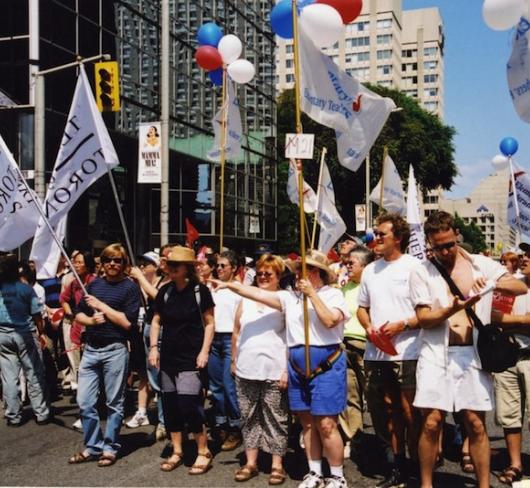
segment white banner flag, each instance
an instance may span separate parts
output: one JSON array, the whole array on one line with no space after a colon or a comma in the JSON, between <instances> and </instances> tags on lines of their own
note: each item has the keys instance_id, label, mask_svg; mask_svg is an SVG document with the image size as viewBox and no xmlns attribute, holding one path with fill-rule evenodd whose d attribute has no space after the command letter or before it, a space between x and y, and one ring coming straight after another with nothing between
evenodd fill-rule
<instances>
[{"instance_id":1,"label":"white banner flag","mask_svg":"<svg viewBox=\"0 0 530 488\"><path fill-rule=\"evenodd\" d=\"M287 187L287 193L289 198L292 203L298 205L299 205L298 178L299 173L294 160L290 160ZM317 199L314 191L304 179L303 188L304 211L307 213L314 213L317 208Z\"/></svg>"},{"instance_id":2,"label":"white banner flag","mask_svg":"<svg viewBox=\"0 0 530 488\"><path fill-rule=\"evenodd\" d=\"M339 68L330 57L321 52L301 28L300 33L300 60L302 69L301 80L301 102L302 110L315 121L336 130L338 155L340 164L355 172L359 167L378 136L395 104L392 99L382 97L362 86L359 81Z\"/></svg>"},{"instance_id":3,"label":"white banner flag","mask_svg":"<svg viewBox=\"0 0 530 488\"><path fill-rule=\"evenodd\" d=\"M530 177L526 171L525 171L514 162L512 161L515 182L515 186L518 205L520 228L522 234L530 237ZM509 184L509 189L507 211L508 224L518 232L519 228L512 184L510 177Z\"/></svg>"},{"instance_id":4,"label":"white banner flag","mask_svg":"<svg viewBox=\"0 0 530 488\"><path fill-rule=\"evenodd\" d=\"M104 122L95 102L83 65L81 65L76 87L65 129L43 207L48 220L56 230L58 225L84 191L108 170L119 163L117 155ZM53 277L55 273L50 274L57 251L53 249L56 245L44 221L41 218L34 241L30 259L35 260L38 278Z\"/></svg>"},{"instance_id":5,"label":"white banner flag","mask_svg":"<svg viewBox=\"0 0 530 488\"><path fill-rule=\"evenodd\" d=\"M326 254L342 236L346 230L346 226L344 222L336 208L334 189L328 168L325 162L323 162L322 171L322 176L319 191L319 198L317 216L317 220L320 226L318 250Z\"/></svg>"},{"instance_id":6,"label":"white banner flag","mask_svg":"<svg viewBox=\"0 0 530 488\"><path fill-rule=\"evenodd\" d=\"M28 191L19 176L16 166L17 164L1 136L0 137L0 251L10 251L21 245L35 234L39 217L38 211L32 198L35 194Z\"/></svg>"},{"instance_id":7,"label":"white banner flag","mask_svg":"<svg viewBox=\"0 0 530 488\"><path fill-rule=\"evenodd\" d=\"M530 22L527 15L521 17L514 35L512 51L507 66L507 75L509 91L516 111L519 117L526 122L530 122L530 52L529 48L530 34Z\"/></svg>"},{"instance_id":8,"label":"white banner flag","mask_svg":"<svg viewBox=\"0 0 530 488\"><path fill-rule=\"evenodd\" d=\"M407 209L405 203L402 181L393 161L387 154L384 164L383 177L384 181L383 196L383 208L390 212L395 212L404 216ZM372 191L369 199L379 205L381 204L381 179Z\"/></svg>"},{"instance_id":9,"label":"white banner flag","mask_svg":"<svg viewBox=\"0 0 530 488\"><path fill-rule=\"evenodd\" d=\"M423 221L421 214L416 183L413 166L409 164L409 172L407 196L407 222L410 228L410 236L408 249L408 253L422 261L427 260L425 235L423 229Z\"/></svg>"},{"instance_id":10,"label":"white banner flag","mask_svg":"<svg viewBox=\"0 0 530 488\"><path fill-rule=\"evenodd\" d=\"M159 184L162 182L161 145L161 122L150 122L148 123L142 123L138 125L139 143L138 172L137 183L152 183Z\"/></svg>"},{"instance_id":11,"label":"white banner flag","mask_svg":"<svg viewBox=\"0 0 530 488\"><path fill-rule=\"evenodd\" d=\"M235 93L234 82L228 82L227 99L227 126L225 148L225 158L234 160L238 157L241 151L241 146L243 135L241 117L239 105ZM220 162L221 158L221 142L222 120L223 110L221 109L216 114L212 121L215 136L214 140L214 144L212 148L207 154L207 158L211 161Z\"/></svg>"}]
</instances>

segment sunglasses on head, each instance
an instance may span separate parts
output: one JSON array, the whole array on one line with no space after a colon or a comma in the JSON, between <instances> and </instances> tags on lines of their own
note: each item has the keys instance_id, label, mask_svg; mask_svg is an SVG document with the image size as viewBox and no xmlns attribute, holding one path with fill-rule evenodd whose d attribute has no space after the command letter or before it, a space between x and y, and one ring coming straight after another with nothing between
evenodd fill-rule
<instances>
[{"instance_id":1,"label":"sunglasses on head","mask_svg":"<svg viewBox=\"0 0 530 488\"><path fill-rule=\"evenodd\" d=\"M275 274L271 272L261 271L259 272L257 272L256 275L259 278L264 278L262 277L269 278L271 277Z\"/></svg>"},{"instance_id":2,"label":"sunglasses on head","mask_svg":"<svg viewBox=\"0 0 530 488\"><path fill-rule=\"evenodd\" d=\"M120 257L102 257L101 260L102 263L105 264L113 263L122 265L124 263L124 259Z\"/></svg>"},{"instance_id":3,"label":"sunglasses on head","mask_svg":"<svg viewBox=\"0 0 530 488\"><path fill-rule=\"evenodd\" d=\"M432 246L432 251L436 252L440 252L443 250L448 250L453 248L453 247L457 245L456 241L453 241L435 246Z\"/></svg>"}]
</instances>

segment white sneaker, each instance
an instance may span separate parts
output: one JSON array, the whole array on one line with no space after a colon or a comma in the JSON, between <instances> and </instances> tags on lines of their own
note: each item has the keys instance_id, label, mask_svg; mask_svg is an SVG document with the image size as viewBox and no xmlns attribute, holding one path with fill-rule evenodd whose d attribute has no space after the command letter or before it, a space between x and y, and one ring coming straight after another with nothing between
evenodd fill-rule
<instances>
[{"instance_id":1,"label":"white sneaker","mask_svg":"<svg viewBox=\"0 0 530 488\"><path fill-rule=\"evenodd\" d=\"M327 478L326 477L324 488L347 488L347 483L345 478L343 477L336 476L332 475L331 477Z\"/></svg>"},{"instance_id":2,"label":"white sneaker","mask_svg":"<svg viewBox=\"0 0 530 488\"><path fill-rule=\"evenodd\" d=\"M79 417L72 425L72 428L77 431L81 431L82 433L82 423Z\"/></svg>"},{"instance_id":3,"label":"white sneaker","mask_svg":"<svg viewBox=\"0 0 530 488\"><path fill-rule=\"evenodd\" d=\"M298 488L323 488L325 483L323 476L319 475L312 471L305 475L302 481L298 486Z\"/></svg>"},{"instance_id":4,"label":"white sneaker","mask_svg":"<svg viewBox=\"0 0 530 488\"><path fill-rule=\"evenodd\" d=\"M155 432L156 440L158 441L162 441L167 439L167 433L166 429L164 425L159 423L157 427Z\"/></svg>"},{"instance_id":5,"label":"white sneaker","mask_svg":"<svg viewBox=\"0 0 530 488\"><path fill-rule=\"evenodd\" d=\"M147 415L139 412L138 410L133 417L124 425L129 428L137 428L143 426L149 425L149 421Z\"/></svg>"}]
</instances>

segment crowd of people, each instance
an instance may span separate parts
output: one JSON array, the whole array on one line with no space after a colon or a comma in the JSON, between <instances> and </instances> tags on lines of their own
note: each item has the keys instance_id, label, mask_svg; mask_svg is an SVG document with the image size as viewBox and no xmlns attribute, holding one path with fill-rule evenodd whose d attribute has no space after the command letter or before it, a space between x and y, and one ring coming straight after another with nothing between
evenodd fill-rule
<instances>
[{"instance_id":1,"label":"crowd of people","mask_svg":"<svg viewBox=\"0 0 530 488\"><path fill-rule=\"evenodd\" d=\"M22 399L27 394L38 425L49 422L56 387L72 390L80 412L74 427L83 432L84 448L67 459L71 465L95 461L100 468L113 465L119 458L126 388L133 370L138 384L137 412L124 424L131 429L150 424L147 413L151 397L156 396L157 419L156 438L171 440L172 451L159 467L169 473L183 464L184 435L193 435L197 455L187 474L200 476L213 467L212 442L227 452L243 447L246 462L234 472L235 481L244 482L257 476L259 450L271 455L270 485L281 485L287 478L284 462L293 421L299 422L308 468L299 488L345 488L344 459L363 446L363 412L370 412L373 428L386 454L386 477L376 485L380 488L405 487L411 476L419 476L423 488L433 487L433 472L442 461L442 432L447 412L452 414L463 435L461 470L475 474L480 488L490 486L490 450L484 415L495 407L496 421L503 427L510 460L499 479L508 486L522 478L521 443L524 410L530 406L526 390L530 376L530 294L526 285L530 272L530 244L521 244L522 256L508 252L498 262L489 257L468 253L461 245L453 217L442 211L428 216L424 226L430 259L423 262L408 254L409 226L398 214L382 214L377 218L372 249L351 239L340 243L338 263L317 251L307 252L305 277L299 260L266 252L243 260L233 250L194 249L171 244L140 256L135 267L121 244L108 245L97 258L86 252L74 251L70 257L80 282L61 260L55 277L37 282L31 263L20 263L14 254L0 255L0 364L5 416L8 427L22 426ZM478 331L472 318L476 315L485 323L494 322L513 334L520 347L516 366L493 375L483 370L477 348ZM444 274L449 274L466 299L451 293ZM99 396L104 396L107 414L104 430L98 407ZM208 423L204 407L208 397L215 414ZM495 289L493 293L480 293L492 282Z\"/></svg>"}]
</instances>

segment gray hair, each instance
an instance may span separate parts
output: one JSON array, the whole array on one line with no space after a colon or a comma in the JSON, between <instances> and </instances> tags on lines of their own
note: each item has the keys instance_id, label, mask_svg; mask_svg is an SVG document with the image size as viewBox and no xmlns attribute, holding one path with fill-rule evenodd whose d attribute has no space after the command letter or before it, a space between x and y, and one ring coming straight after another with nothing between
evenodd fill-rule
<instances>
[{"instance_id":1,"label":"gray hair","mask_svg":"<svg viewBox=\"0 0 530 488\"><path fill-rule=\"evenodd\" d=\"M375 255L372 250L371 250L365 246L359 245L354 248L350 253L350 258L354 257L358 259L363 267L365 267L369 264L374 261Z\"/></svg>"}]
</instances>

